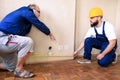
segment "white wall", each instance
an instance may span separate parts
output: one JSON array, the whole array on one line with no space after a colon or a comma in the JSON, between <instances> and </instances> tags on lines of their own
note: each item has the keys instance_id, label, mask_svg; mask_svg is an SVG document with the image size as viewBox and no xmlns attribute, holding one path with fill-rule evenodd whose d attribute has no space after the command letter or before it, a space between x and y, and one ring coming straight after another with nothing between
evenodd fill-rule
<instances>
[{"instance_id":1,"label":"white wall","mask_svg":"<svg viewBox=\"0 0 120 80\"><path fill-rule=\"evenodd\" d=\"M120 33L120 0L117 0L117 9L116 7L117 11L115 12L116 14L116 25L115 23L116 29L115 27L116 31L118 40L118 53L120 53L120 35L119 37Z\"/></svg>"},{"instance_id":2,"label":"white wall","mask_svg":"<svg viewBox=\"0 0 120 80\"><path fill-rule=\"evenodd\" d=\"M22 6L28 5L29 4L34 3L40 6L41 13L41 17L39 19L45 23L51 30L52 32L55 36L57 41L56 42L52 42L49 38L49 37L45 35L38 30L33 26L31 31L29 35L34 41L34 52L28 60L28 62L38 62L45 61L58 60L71 59L73 58L72 55L73 50L77 48L84 37L86 33L90 26L89 25L88 13L91 8L97 6L102 8L104 12L104 17L103 19L108 21L114 25L115 25L115 30L117 31L118 43L120 46L120 34L119 30L120 22L119 16L120 18L120 0L1 0L0 7L0 12L1 12L0 16L0 20L8 13ZM51 46L53 47L52 51L53 55L48 56L48 47ZM93 50L94 53L99 53L95 51L97 50ZM83 51L79 52L82 53L83 53Z\"/></svg>"}]
</instances>

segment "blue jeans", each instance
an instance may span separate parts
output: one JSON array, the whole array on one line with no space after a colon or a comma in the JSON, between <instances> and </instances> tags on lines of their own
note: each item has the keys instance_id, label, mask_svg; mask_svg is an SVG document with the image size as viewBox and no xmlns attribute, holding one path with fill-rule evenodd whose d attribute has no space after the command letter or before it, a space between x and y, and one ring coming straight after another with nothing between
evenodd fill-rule
<instances>
[{"instance_id":1,"label":"blue jeans","mask_svg":"<svg viewBox=\"0 0 120 80\"><path fill-rule=\"evenodd\" d=\"M110 42L104 42L97 40L99 39L93 38L86 38L84 44L84 58L90 60L91 60L91 54L92 48L100 49L100 53L102 53L106 48L109 43ZM116 56L115 52L116 50L116 48L114 48L100 60L98 60L98 63L99 65L104 67L107 66L113 62Z\"/></svg>"}]
</instances>

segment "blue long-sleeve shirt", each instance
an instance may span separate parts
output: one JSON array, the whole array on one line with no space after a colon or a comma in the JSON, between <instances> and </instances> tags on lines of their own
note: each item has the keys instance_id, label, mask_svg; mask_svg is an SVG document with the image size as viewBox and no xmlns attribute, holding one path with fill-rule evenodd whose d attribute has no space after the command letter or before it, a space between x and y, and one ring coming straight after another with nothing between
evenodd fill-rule
<instances>
[{"instance_id":1,"label":"blue long-sleeve shirt","mask_svg":"<svg viewBox=\"0 0 120 80\"><path fill-rule=\"evenodd\" d=\"M10 13L4 18L3 19L0 23L0 31L5 32L3 33L10 34L19 35L23 36L30 32L30 30L32 26L32 24L35 26L41 31L47 35L51 34L50 33L50 31L48 27L43 23L39 20L38 19L33 12L32 9L31 9L27 7L22 7Z\"/></svg>"}]
</instances>

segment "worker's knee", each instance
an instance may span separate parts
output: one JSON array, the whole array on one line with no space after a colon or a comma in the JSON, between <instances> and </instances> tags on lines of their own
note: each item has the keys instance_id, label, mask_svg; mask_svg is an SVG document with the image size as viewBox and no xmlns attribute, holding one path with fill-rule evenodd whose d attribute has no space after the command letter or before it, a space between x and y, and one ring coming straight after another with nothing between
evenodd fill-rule
<instances>
[{"instance_id":1,"label":"worker's knee","mask_svg":"<svg viewBox=\"0 0 120 80\"><path fill-rule=\"evenodd\" d=\"M98 64L103 67L107 67L110 63L109 61L99 60L98 59Z\"/></svg>"},{"instance_id":2,"label":"worker's knee","mask_svg":"<svg viewBox=\"0 0 120 80\"><path fill-rule=\"evenodd\" d=\"M85 41L85 43L91 43L92 38L86 38Z\"/></svg>"}]
</instances>

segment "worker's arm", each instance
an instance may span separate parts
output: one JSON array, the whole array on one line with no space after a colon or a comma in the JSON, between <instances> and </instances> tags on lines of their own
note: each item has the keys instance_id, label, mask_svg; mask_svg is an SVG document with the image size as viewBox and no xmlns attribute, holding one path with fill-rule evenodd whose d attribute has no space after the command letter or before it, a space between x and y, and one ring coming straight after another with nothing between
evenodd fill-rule
<instances>
[{"instance_id":1,"label":"worker's arm","mask_svg":"<svg viewBox=\"0 0 120 80\"><path fill-rule=\"evenodd\" d=\"M80 45L73 53L74 58L80 50L84 47L84 39L80 44Z\"/></svg>"},{"instance_id":2,"label":"worker's arm","mask_svg":"<svg viewBox=\"0 0 120 80\"><path fill-rule=\"evenodd\" d=\"M111 40L109 40L109 44L104 51L97 56L97 59L101 60L106 54L107 54L115 47L116 43L117 40L115 39Z\"/></svg>"}]
</instances>

